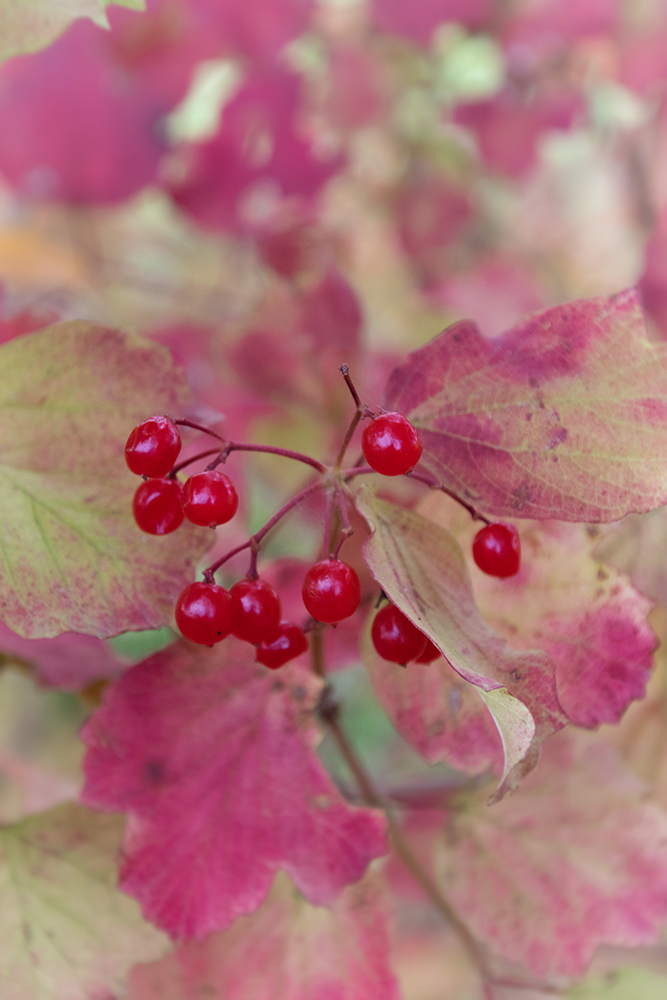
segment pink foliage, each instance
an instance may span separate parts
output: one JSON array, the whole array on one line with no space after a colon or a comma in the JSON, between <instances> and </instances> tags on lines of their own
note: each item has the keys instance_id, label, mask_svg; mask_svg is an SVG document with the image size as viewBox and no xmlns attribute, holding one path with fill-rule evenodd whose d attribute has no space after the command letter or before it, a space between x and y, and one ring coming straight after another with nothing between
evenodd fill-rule
<instances>
[{"instance_id":1,"label":"pink foliage","mask_svg":"<svg viewBox=\"0 0 667 1000\"><path fill-rule=\"evenodd\" d=\"M371 859L385 853L384 818L371 810L349 806L332 784L313 750L318 737L312 713L319 686L311 674L295 666L285 669L279 678L253 663L250 647L229 638L221 649L199 651L182 642L131 669L105 696L105 703L86 726L82 736L88 747L84 801L101 809L129 811L120 885L139 899L146 916L178 938L198 937L230 925L239 916L258 908L278 868L287 871L305 897L317 905L330 905L346 884L359 880Z\"/></svg>"},{"instance_id":2,"label":"pink foliage","mask_svg":"<svg viewBox=\"0 0 667 1000\"><path fill-rule=\"evenodd\" d=\"M171 193L176 203L205 228L242 231L250 226L262 227L267 211L261 204L261 195L266 195L271 204L281 197L296 196L307 201L315 196L323 184L341 164L340 158L325 159L318 156L300 120L300 78L289 71L275 67L251 72L236 95L224 108L219 131L213 139L183 151L185 162L185 175L172 185ZM252 192L260 195L260 207L254 211L251 199Z\"/></svg>"},{"instance_id":3,"label":"pink foliage","mask_svg":"<svg viewBox=\"0 0 667 1000\"><path fill-rule=\"evenodd\" d=\"M457 123L471 129L476 135L482 160L488 168L511 176L522 177L537 165L539 142L548 129L568 130L571 126L575 115L582 104L578 95L568 93L527 99L508 90L489 100L459 105L455 110L454 119Z\"/></svg>"},{"instance_id":4,"label":"pink foliage","mask_svg":"<svg viewBox=\"0 0 667 1000\"><path fill-rule=\"evenodd\" d=\"M115 677L126 669L127 665L122 659L114 655L108 644L93 636L74 633L66 633L51 639L25 639L13 632L5 625L0 622L0 651L13 655L34 665L38 681L46 686L72 691L79 691L96 680Z\"/></svg>"},{"instance_id":5,"label":"pink foliage","mask_svg":"<svg viewBox=\"0 0 667 1000\"><path fill-rule=\"evenodd\" d=\"M450 898L475 935L509 961L519 962L540 978L558 973L573 976L583 973L598 943L630 947L655 942L667 916L667 818L657 806L645 800L644 788L619 762L610 746L569 730L556 736L542 747L540 763L515 794L489 809L484 800L453 817L441 847L439 870Z\"/></svg>"},{"instance_id":6,"label":"pink foliage","mask_svg":"<svg viewBox=\"0 0 667 1000\"><path fill-rule=\"evenodd\" d=\"M197 1000L205 995L210 1000L265 1000L269 997L293 1000L400 1000L398 986L389 964L389 939L387 923L387 900L378 877L369 875L362 882L346 888L329 910L315 909L299 896L284 876L279 876L264 904L252 916L240 918L228 931L212 935L202 942L190 943L159 963L135 967L130 979L128 1000Z\"/></svg>"},{"instance_id":7,"label":"pink foliage","mask_svg":"<svg viewBox=\"0 0 667 1000\"><path fill-rule=\"evenodd\" d=\"M428 44L432 34L439 24L449 21L459 22L469 27L480 27L490 15L492 6L491 0L415 0L411 3L407 3L403 0L373 0L373 13L374 23L380 31L405 37L422 45Z\"/></svg>"}]
</instances>

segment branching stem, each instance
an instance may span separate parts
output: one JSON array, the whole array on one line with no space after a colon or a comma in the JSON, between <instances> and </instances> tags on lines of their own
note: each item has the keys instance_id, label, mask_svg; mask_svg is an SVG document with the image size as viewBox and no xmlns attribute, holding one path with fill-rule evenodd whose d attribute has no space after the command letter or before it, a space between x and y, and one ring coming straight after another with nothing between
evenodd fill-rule
<instances>
[{"instance_id":1,"label":"branching stem","mask_svg":"<svg viewBox=\"0 0 667 1000\"><path fill-rule=\"evenodd\" d=\"M215 460L207 465L207 470L214 470L218 464L224 464L230 453L237 451L254 452L272 454L302 462L322 473L327 472L327 467L312 457L289 449L273 446L233 442L226 442Z\"/></svg>"}]
</instances>

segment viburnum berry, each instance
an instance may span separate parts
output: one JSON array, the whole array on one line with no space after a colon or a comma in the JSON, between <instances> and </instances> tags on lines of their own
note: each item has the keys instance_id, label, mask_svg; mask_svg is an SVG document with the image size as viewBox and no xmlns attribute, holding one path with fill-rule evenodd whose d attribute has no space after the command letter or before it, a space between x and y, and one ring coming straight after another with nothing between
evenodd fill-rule
<instances>
[{"instance_id":1,"label":"viburnum berry","mask_svg":"<svg viewBox=\"0 0 667 1000\"><path fill-rule=\"evenodd\" d=\"M420 663L427 664L432 662L441 656L441 652L428 637L426 640L426 646L423 652L415 658L415 662Z\"/></svg>"},{"instance_id":2,"label":"viburnum berry","mask_svg":"<svg viewBox=\"0 0 667 1000\"><path fill-rule=\"evenodd\" d=\"M362 451L367 462L375 471L387 476L397 476L407 473L417 464L423 451L423 447L417 431L407 418L395 411L378 415L366 426L362 434Z\"/></svg>"},{"instance_id":3,"label":"viburnum berry","mask_svg":"<svg viewBox=\"0 0 667 1000\"><path fill-rule=\"evenodd\" d=\"M197 582L190 585L183 590L177 600L175 611L176 624L184 637L192 642L209 646L221 641L231 633L233 613L233 603L229 592L215 584Z\"/></svg>"},{"instance_id":4,"label":"viburnum berry","mask_svg":"<svg viewBox=\"0 0 667 1000\"><path fill-rule=\"evenodd\" d=\"M144 421L132 430L125 447L125 457L128 468L135 474L155 478L162 478L170 472L181 449L181 440L178 428L169 418L162 416L153 416Z\"/></svg>"},{"instance_id":5,"label":"viburnum berry","mask_svg":"<svg viewBox=\"0 0 667 1000\"><path fill-rule=\"evenodd\" d=\"M278 633L273 640L260 642L257 648L257 661L270 669L278 669L286 663L304 653L308 648L308 641L302 629L292 623L284 621L279 624Z\"/></svg>"},{"instance_id":6,"label":"viburnum berry","mask_svg":"<svg viewBox=\"0 0 667 1000\"><path fill-rule=\"evenodd\" d=\"M378 611L372 624L371 635L374 646L377 652L383 659L404 665L424 654L427 638L394 604L387 604Z\"/></svg>"},{"instance_id":7,"label":"viburnum berry","mask_svg":"<svg viewBox=\"0 0 667 1000\"><path fill-rule=\"evenodd\" d=\"M513 526L500 522L496 522L486 526L477 533L473 542L473 555L475 563L486 574L501 578L508 578L518 573L520 566L520 538L517 529Z\"/></svg>"},{"instance_id":8,"label":"viburnum berry","mask_svg":"<svg viewBox=\"0 0 667 1000\"><path fill-rule=\"evenodd\" d=\"M232 480L223 473L211 470L193 475L184 483L182 504L185 517L193 523L202 526L213 526L226 523L234 516L238 507L238 496Z\"/></svg>"},{"instance_id":9,"label":"viburnum berry","mask_svg":"<svg viewBox=\"0 0 667 1000\"><path fill-rule=\"evenodd\" d=\"M347 564L337 559L327 559L313 565L306 574L303 585L302 594L305 606L311 616L320 622L334 624L352 615L359 605L361 593L359 579L355 570Z\"/></svg>"},{"instance_id":10,"label":"viburnum berry","mask_svg":"<svg viewBox=\"0 0 667 1000\"><path fill-rule=\"evenodd\" d=\"M281 618L281 603L278 595L271 585L260 579L255 580L243 579L234 584L230 591L233 602L233 618L232 633L237 637L252 644L256 644L273 640L277 636Z\"/></svg>"},{"instance_id":11,"label":"viburnum berry","mask_svg":"<svg viewBox=\"0 0 667 1000\"><path fill-rule=\"evenodd\" d=\"M149 479L141 483L134 494L133 503L133 512L135 521L140 529L148 534L161 535L171 533L179 527L184 518L181 502L182 486L176 479L161 478L159 479Z\"/></svg>"}]
</instances>

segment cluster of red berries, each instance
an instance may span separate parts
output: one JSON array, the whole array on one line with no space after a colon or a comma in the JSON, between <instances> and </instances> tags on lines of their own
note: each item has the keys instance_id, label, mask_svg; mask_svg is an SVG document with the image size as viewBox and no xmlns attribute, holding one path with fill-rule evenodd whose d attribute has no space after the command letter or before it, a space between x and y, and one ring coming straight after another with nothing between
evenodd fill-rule
<instances>
[{"instance_id":1,"label":"cluster of red berries","mask_svg":"<svg viewBox=\"0 0 667 1000\"><path fill-rule=\"evenodd\" d=\"M153 416L134 428L126 443L125 456L128 467L133 473L145 477L145 481L136 490L133 501L133 514L138 527L146 533L160 535L171 533L179 527L185 518L196 525L213 527L230 521L238 509L238 496L232 480L223 473L210 470L191 475L183 485L175 477L173 467L181 449L181 440L178 428L168 417Z\"/></svg>"},{"instance_id":2,"label":"cluster of red berries","mask_svg":"<svg viewBox=\"0 0 667 1000\"><path fill-rule=\"evenodd\" d=\"M135 491L133 503L134 519L141 530L159 536L174 531L186 519L197 525L215 527L231 520L238 507L238 496L230 477L211 469L190 476L183 485L175 476L189 462L174 466L182 447L177 425L165 416L152 416L131 432L124 451L129 470L145 479ZM274 670L305 652L309 643L302 628L282 619L280 598L271 585L257 577L253 561L251 573L228 590L212 582L215 566L206 572L204 581L191 584L180 593L175 610L176 622L183 636L195 643L212 646L231 634L257 647L257 661ZM360 604L360 579L352 567L333 556L314 564L305 575L302 591L304 606L314 621L334 625L354 614ZM387 477L409 474L422 456L422 445L415 427L400 413L384 413L373 417L362 433L363 455L371 469ZM388 604L377 613L372 626L372 640L380 657L404 665L409 662L430 663L441 654L435 645L393 604ZM501 523L488 524L476 536L473 545L474 562L486 573L503 578L517 574L520 561L519 536L515 528Z\"/></svg>"}]
</instances>

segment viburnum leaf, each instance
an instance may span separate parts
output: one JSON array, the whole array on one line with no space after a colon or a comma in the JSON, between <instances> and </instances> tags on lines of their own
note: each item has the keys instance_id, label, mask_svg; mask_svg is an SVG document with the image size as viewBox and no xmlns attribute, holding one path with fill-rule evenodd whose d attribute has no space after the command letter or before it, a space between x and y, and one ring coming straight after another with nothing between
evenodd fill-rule
<instances>
[{"instance_id":1,"label":"viburnum leaf","mask_svg":"<svg viewBox=\"0 0 667 1000\"><path fill-rule=\"evenodd\" d=\"M253 915L239 918L229 930L210 935L204 940L186 945L167 958L153 964L136 966L129 978L128 1000L198 1000L205 995L210 1000L265 1000L269 997L297 1000L400 1000L399 988L389 963L390 949L387 921L388 902L380 876L369 872L361 882L347 887L329 909L308 904L284 873L277 874L267 899Z\"/></svg>"},{"instance_id":2,"label":"viburnum leaf","mask_svg":"<svg viewBox=\"0 0 667 1000\"><path fill-rule=\"evenodd\" d=\"M522 555L520 573L504 581L483 573L470 560L472 578L479 609L486 620L515 649L542 649L556 664L556 681L559 701L572 722L585 728L618 722L632 700L642 698L651 672L657 640L646 619L651 605L624 577L592 556L593 540L585 526L556 522L519 522ZM465 512L442 494L432 493L420 507L421 512L451 530L465 551L470 551L477 528Z\"/></svg>"},{"instance_id":3,"label":"viburnum leaf","mask_svg":"<svg viewBox=\"0 0 667 1000\"><path fill-rule=\"evenodd\" d=\"M0 0L0 62L17 54L33 52L48 45L76 18L89 18L104 27L109 27L104 8L114 4L137 10L145 10L145 0Z\"/></svg>"},{"instance_id":4,"label":"viburnum leaf","mask_svg":"<svg viewBox=\"0 0 667 1000\"><path fill-rule=\"evenodd\" d=\"M105 702L82 731L88 747L84 801L99 808L129 812L120 885L138 898L147 917L182 940L226 928L239 916L254 911L263 900L278 869L285 870L311 903L329 905L346 885L361 878L370 860L386 852L384 817L375 811L349 805L331 782L314 751L318 736L313 713L321 684L298 664L284 668L278 677L253 662L249 646L228 638L222 647L201 650L184 643L175 644L132 669L105 693Z\"/></svg>"},{"instance_id":5,"label":"viburnum leaf","mask_svg":"<svg viewBox=\"0 0 667 1000\"><path fill-rule=\"evenodd\" d=\"M410 663L408 668L382 659L375 651L370 636L371 615L362 640L362 656L378 699L398 732L430 763L444 759L451 767L476 774L491 767L499 776L504 770L505 754L499 729L482 698L480 689L465 681L444 658L430 664ZM526 751L520 734L519 745L512 752L519 761ZM500 688L492 694L508 695L505 689ZM511 723L506 728L506 739L513 730ZM508 696L512 711L515 700Z\"/></svg>"},{"instance_id":6,"label":"viburnum leaf","mask_svg":"<svg viewBox=\"0 0 667 1000\"><path fill-rule=\"evenodd\" d=\"M140 481L127 470L122 451L131 428L152 413L179 414L190 399L184 372L174 366L167 350L153 343L84 321L70 321L13 339L0 347L0 507L3 517L0 544L0 617L12 630L28 638L50 637L69 630L105 637L125 631L152 628L172 622L175 597L192 577L194 563L211 544L213 533L184 524L174 535L159 537L142 534L132 516L132 493Z\"/></svg>"},{"instance_id":7,"label":"viburnum leaf","mask_svg":"<svg viewBox=\"0 0 667 1000\"><path fill-rule=\"evenodd\" d=\"M422 464L450 489L483 510L500 516L577 521L615 521L631 511L642 512L667 503L667 345L649 343L636 291L630 290L613 296L578 300L533 315L496 340L486 342L475 325L468 321L458 323L412 354L389 378L385 406L404 413L420 431L424 447Z\"/></svg>"},{"instance_id":8,"label":"viburnum leaf","mask_svg":"<svg viewBox=\"0 0 667 1000\"><path fill-rule=\"evenodd\" d=\"M646 799L644 787L620 763L611 745L580 731L568 729L543 745L538 766L514 795L489 808L483 797L454 814L439 845L438 870L449 897L474 934L508 961L519 962L539 978L557 974L576 976L584 971L596 947L603 942L629 948L655 942L667 916L667 815Z\"/></svg>"},{"instance_id":9,"label":"viburnum leaf","mask_svg":"<svg viewBox=\"0 0 667 1000\"><path fill-rule=\"evenodd\" d=\"M40 639L26 639L13 632L0 622L0 653L31 664L34 668L36 679L43 685L73 691L79 691L95 681L116 676L127 668L127 662L114 654L110 646L94 636L76 633L64 633L54 638Z\"/></svg>"},{"instance_id":10,"label":"viburnum leaf","mask_svg":"<svg viewBox=\"0 0 667 1000\"><path fill-rule=\"evenodd\" d=\"M120 989L125 975L136 962L153 960L168 949L168 939L142 919L136 903L116 889L117 852L122 828L121 817L100 815L79 805L68 804L0 829L0 984L3 1000L52 1000L56 997L71 1000L88 1000Z\"/></svg>"},{"instance_id":11,"label":"viburnum leaf","mask_svg":"<svg viewBox=\"0 0 667 1000\"><path fill-rule=\"evenodd\" d=\"M434 642L460 677L487 693L506 687L508 694L485 699L502 737L505 753L503 782L515 765L525 762L513 777L535 763L535 751L540 742L567 723L556 694L555 664L541 652L515 652L486 624L476 607L465 559L455 539L442 527L412 511L379 499L370 487L365 487L357 494L356 505L374 531L364 547L364 557L374 577L391 600ZM438 675L443 689L438 700L444 707L451 687L449 667L436 660L422 672L429 683L410 695L429 717ZM427 742L431 760L438 751L425 728L415 746L417 750ZM395 691L385 696L378 688L378 696L387 709L400 703ZM406 739L415 740L416 730L400 730ZM394 684L401 684L401 679L391 672ZM443 708L440 725L446 725ZM411 688L414 679L404 681Z\"/></svg>"},{"instance_id":12,"label":"viburnum leaf","mask_svg":"<svg viewBox=\"0 0 667 1000\"><path fill-rule=\"evenodd\" d=\"M667 603L667 508L662 508L643 515L632 515L606 530L597 540L595 551L596 556L628 575L639 591L663 603Z\"/></svg>"}]
</instances>

